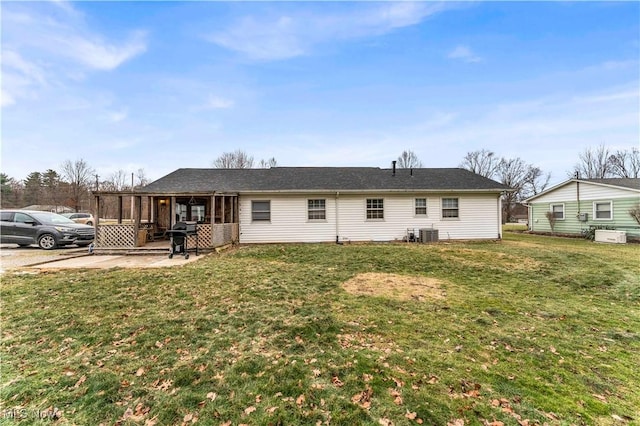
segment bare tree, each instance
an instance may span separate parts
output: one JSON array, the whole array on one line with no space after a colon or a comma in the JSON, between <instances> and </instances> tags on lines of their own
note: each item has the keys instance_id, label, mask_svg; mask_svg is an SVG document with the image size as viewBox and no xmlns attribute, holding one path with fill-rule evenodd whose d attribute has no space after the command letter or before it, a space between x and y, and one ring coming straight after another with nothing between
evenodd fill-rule
<instances>
[{"instance_id":1,"label":"bare tree","mask_svg":"<svg viewBox=\"0 0 640 426\"><path fill-rule=\"evenodd\" d=\"M87 162L82 159L79 159L73 162L67 159L61 166L61 174L69 185L71 202L76 211L80 210L82 205L82 199L88 192L94 172Z\"/></svg>"},{"instance_id":2,"label":"bare tree","mask_svg":"<svg viewBox=\"0 0 640 426\"><path fill-rule=\"evenodd\" d=\"M501 160L496 156L494 152L483 149L478 151L468 152L464 157L462 162L459 167L466 169L485 177L490 178L494 177L500 166Z\"/></svg>"},{"instance_id":3,"label":"bare tree","mask_svg":"<svg viewBox=\"0 0 640 426\"><path fill-rule=\"evenodd\" d=\"M277 160L273 157L269 158L271 159L266 160L262 159L259 164L259 168L269 168L276 167L277 165Z\"/></svg>"},{"instance_id":4,"label":"bare tree","mask_svg":"<svg viewBox=\"0 0 640 426\"><path fill-rule=\"evenodd\" d=\"M579 162L575 165L571 175L586 179L600 179L610 177L612 174L612 164L609 160L610 156L610 150L602 144L596 148L588 147L579 156Z\"/></svg>"},{"instance_id":5,"label":"bare tree","mask_svg":"<svg viewBox=\"0 0 640 426\"><path fill-rule=\"evenodd\" d=\"M543 171L539 167L531 166L529 174L526 180L526 184L525 188L526 192L522 194L522 198L528 198L529 196L536 195L540 193L545 190L548 186L551 178L551 174L550 172L545 175Z\"/></svg>"},{"instance_id":6,"label":"bare tree","mask_svg":"<svg viewBox=\"0 0 640 426\"><path fill-rule=\"evenodd\" d=\"M137 180L136 187L141 187L146 186L149 182L149 180L146 175L144 168L139 168L136 173L136 178Z\"/></svg>"},{"instance_id":7,"label":"bare tree","mask_svg":"<svg viewBox=\"0 0 640 426\"><path fill-rule=\"evenodd\" d=\"M529 164L520 158L515 158L511 159L501 159L496 173L501 183L513 189L513 191L504 193L503 198L503 211L504 219L509 223L513 218L513 210L517 202L522 201L530 191L529 187L532 181L535 181L534 175L540 173L540 169Z\"/></svg>"},{"instance_id":8,"label":"bare tree","mask_svg":"<svg viewBox=\"0 0 640 426\"><path fill-rule=\"evenodd\" d=\"M130 184L128 182L129 180L127 174L124 170L120 169L110 175L107 181L108 183L107 187L114 191L121 191L129 188Z\"/></svg>"},{"instance_id":9,"label":"bare tree","mask_svg":"<svg viewBox=\"0 0 640 426\"><path fill-rule=\"evenodd\" d=\"M226 152L219 156L213 163L213 167L226 169L235 168L241 169L252 168L254 163L254 157L249 155L244 151L239 149L233 152Z\"/></svg>"},{"instance_id":10,"label":"bare tree","mask_svg":"<svg viewBox=\"0 0 640 426\"><path fill-rule=\"evenodd\" d=\"M422 163L417 156L412 150L404 150L398 158L397 163L398 168L420 168L423 166Z\"/></svg>"},{"instance_id":11,"label":"bare tree","mask_svg":"<svg viewBox=\"0 0 640 426\"><path fill-rule=\"evenodd\" d=\"M640 225L640 204L636 204L635 206L631 208L628 212L631 217Z\"/></svg>"},{"instance_id":12,"label":"bare tree","mask_svg":"<svg viewBox=\"0 0 640 426\"><path fill-rule=\"evenodd\" d=\"M611 174L617 177L624 178L636 178L640 177L640 148L634 147L629 150L619 150L608 158L611 166Z\"/></svg>"},{"instance_id":13,"label":"bare tree","mask_svg":"<svg viewBox=\"0 0 640 426\"><path fill-rule=\"evenodd\" d=\"M545 214L545 215L548 220L552 233L554 232L556 221L556 217L553 212L549 211L548 210Z\"/></svg>"}]
</instances>

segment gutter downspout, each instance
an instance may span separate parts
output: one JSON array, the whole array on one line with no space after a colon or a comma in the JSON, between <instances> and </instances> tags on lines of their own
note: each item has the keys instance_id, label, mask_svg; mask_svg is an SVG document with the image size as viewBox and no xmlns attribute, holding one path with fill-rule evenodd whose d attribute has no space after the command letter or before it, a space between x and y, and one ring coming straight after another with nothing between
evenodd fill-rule
<instances>
[{"instance_id":1,"label":"gutter downspout","mask_svg":"<svg viewBox=\"0 0 640 426\"><path fill-rule=\"evenodd\" d=\"M339 192L337 191L335 195L335 216L336 236L336 244L341 244L339 240L339 205L338 207L339 199Z\"/></svg>"}]
</instances>

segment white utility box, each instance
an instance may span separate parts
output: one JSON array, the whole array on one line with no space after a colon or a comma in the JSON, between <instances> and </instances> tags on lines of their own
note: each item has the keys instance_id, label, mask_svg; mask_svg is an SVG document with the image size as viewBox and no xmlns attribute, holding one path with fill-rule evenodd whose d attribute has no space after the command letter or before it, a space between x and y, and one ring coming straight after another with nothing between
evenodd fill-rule
<instances>
[{"instance_id":1,"label":"white utility box","mask_svg":"<svg viewBox=\"0 0 640 426\"><path fill-rule=\"evenodd\" d=\"M625 244L627 241L626 232L622 231L610 230L595 230L595 241L598 242L612 243Z\"/></svg>"}]
</instances>

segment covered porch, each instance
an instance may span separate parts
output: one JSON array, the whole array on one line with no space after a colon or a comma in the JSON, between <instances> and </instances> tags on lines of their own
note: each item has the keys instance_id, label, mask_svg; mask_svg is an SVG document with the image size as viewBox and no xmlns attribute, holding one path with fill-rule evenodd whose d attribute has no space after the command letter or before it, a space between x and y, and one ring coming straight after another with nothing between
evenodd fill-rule
<instances>
[{"instance_id":1,"label":"covered porch","mask_svg":"<svg viewBox=\"0 0 640 426\"><path fill-rule=\"evenodd\" d=\"M95 249L169 249L170 243L165 231L172 229L177 222L196 222L197 234L188 236L187 247L192 248L209 249L235 243L239 240L238 211L238 195L223 193L176 193L170 194L127 192L95 191L93 195L95 199L94 212L96 232Z\"/></svg>"}]
</instances>

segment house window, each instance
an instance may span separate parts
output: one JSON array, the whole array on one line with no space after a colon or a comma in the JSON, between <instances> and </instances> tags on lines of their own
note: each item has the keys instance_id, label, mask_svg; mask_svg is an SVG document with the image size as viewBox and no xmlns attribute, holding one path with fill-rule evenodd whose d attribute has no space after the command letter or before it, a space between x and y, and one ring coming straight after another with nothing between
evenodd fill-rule
<instances>
[{"instance_id":1,"label":"house window","mask_svg":"<svg viewBox=\"0 0 640 426\"><path fill-rule=\"evenodd\" d=\"M366 199L366 216L367 220L384 219L384 199Z\"/></svg>"},{"instance_id":2,"label":"house window","mask_svg":"<svg viewBox=\"0 0 640 426\"><path fill-rule=\"evenodd\" d=\"M326 220L326 199L308 199L308 220Z\"/></svg>"},{"instance_id":3,"label":"house window","mask_svg":"<svg viewBox=\"0 0 640 426\"><path fill-rule=\"evenodd\" d=\"M418 216L426 216L427 214L427 199L425 198L416 198L415 201L415 215Z\"/></svg>"},{"instance_id":4,"label":"house window","mask_svg":"<svg viewBox=\"0 0 640 426\"><path fill-rule=\"evenodd\" d=\"M459 218L459 198L442 198L442 218Z\"/></svg>"},{"instance_id":5,"label":"house window","mask_svg":"<svg viewBox=\"0 0 640 426\"><path fill-rule=\"evenodd\" d=\"M270 221L270 201L252 201L252 221Z\"/></svg>"},{"instance_id":6,"label":"house window","mask_svg":"<svg viewBox=\"0 0 640 426\"><path fill-rule=\"evenodd\" d=\"M564 204L551 204L550 206L550 210L552 213L554 218L560 220L564 220L565 217L564 212Z\"/></svg>"},{"instance_id":7,"label":"house window","mask_svg":"<svg viewBox=\"0 0 640 426\"><path fill-rule=\"evenodd\" d=\"M593 202L593 217L597 220L610 220L613 218L612 211L612 201L606 202Z\"/></svg>"}]
</instances>

